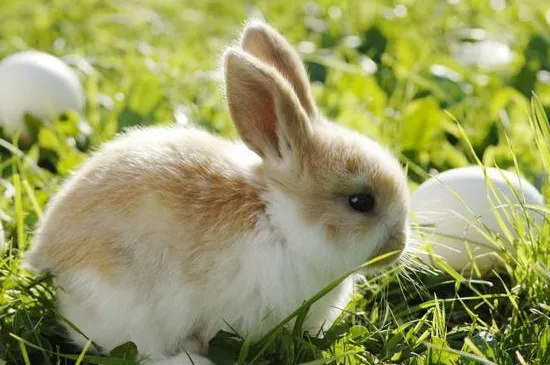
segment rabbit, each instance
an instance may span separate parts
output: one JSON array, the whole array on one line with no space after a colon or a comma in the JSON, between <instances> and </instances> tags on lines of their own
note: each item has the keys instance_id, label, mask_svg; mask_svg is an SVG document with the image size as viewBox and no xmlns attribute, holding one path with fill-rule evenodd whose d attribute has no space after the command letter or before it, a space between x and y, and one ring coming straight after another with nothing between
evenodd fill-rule
<instances>
[{"instance_id":1,"label":"rabbit","mask_svg":"<svg viewBox=\"0 0 550 365\"><path fill-rule=\"evenodd\" d=\"M311 92L305 67L292 45L270 25L259 20L245 23L238 45L228 47L223 54L226 102L241 141L224 139L193 126L146 127L128 130L105 144L74 172L48 204L25 262L30 270L51 272L57 282L59 313L74 326L66 326L72 341L82 347L91 338L104 352L132 340L147 363L158 365L213 364L207 357L208 342L219 330L232 328L257 340L324 286L375 256L396 252L372 265L376 271L396 262L407 243L409 228L407 218L409 193L405 173L397 159L378 142L326 119L319 111ZM303 328L312 332L326 329L340 315L353 293L352 275L311 307Z\"/></svg>"}]
</instances>

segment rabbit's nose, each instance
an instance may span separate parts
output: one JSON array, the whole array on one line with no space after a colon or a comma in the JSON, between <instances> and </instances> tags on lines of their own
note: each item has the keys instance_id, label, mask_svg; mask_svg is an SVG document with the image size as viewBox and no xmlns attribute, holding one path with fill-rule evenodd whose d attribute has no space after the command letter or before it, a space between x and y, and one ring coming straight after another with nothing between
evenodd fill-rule
<instances>
[{"instance_id":1,"label":"rabbit's nose","mask_svg":"<svg viewBox=\"0 0 550 365\"><path fill-rule=\"evenodd\" d=\"M406 246L407 238L407 231L402 229L402 227L395 228L389 237L386 242L383 243L373 257L381 256L386 254L393 253L387 256L380 260L373 263L372 267L381 267L392 264L400 257Z\"/></svg>"}]
</instances>

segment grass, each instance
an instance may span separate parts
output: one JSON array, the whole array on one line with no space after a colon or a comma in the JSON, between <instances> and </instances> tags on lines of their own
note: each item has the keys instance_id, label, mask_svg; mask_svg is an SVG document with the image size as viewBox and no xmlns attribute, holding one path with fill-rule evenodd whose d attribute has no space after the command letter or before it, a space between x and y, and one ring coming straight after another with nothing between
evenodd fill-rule
<instances>
[{"instance_id":1,"label":"grass","mask_svg":"<svg viewBox=\"0 0 550 365\"><path fill-rule=\"evenodd\" d=\"M0 257L0 364L132 364L138 350L128 343L114 350L109 357L97 358L64 342L55 311L51 277L32 278L19 266L21 255L32 242L33 230L47 202L67 174L86 158L88 153L126 127L137 124L196 123L222 136L236 135L219 92L217 64L222 47L235 38L243 19L260 12L299 47L311 74L316 99L327 116L384 142L406 162L412 190L434 169L439 171L474 163L505 168L520 173L550 198L550 129L546 116L550 110L550 40L547 32L550 21L550 5L541 1L382 1L266 1L248 2L152 0L0 1L0 57L32 47L62 56L83 76L87 105L82 118L68 112L48 125L29 117L35 141L25 145L4 134L0 142L0 220L4 226L6 247ZM443 264L432 269L410 261L358 284L357 294L338 323L323 338L301 333L300 327L275 329L272 334L256 344L231 333L220 332L210 343L210 356L220 364L391 364L550 364L550 225L547 221L540 234L520 224L515 254L503 251L504 267L483 278L466 278ZM459 44L478 42L481 36L508 44L513 58L510 63L490 66L462 64L456 54ZM480 63L489 64L494 52L483 56ZM488 232L489 238L502 246L502 239ZM300 319L307 305L294 312Z\"/></svg>"}]
</instances>

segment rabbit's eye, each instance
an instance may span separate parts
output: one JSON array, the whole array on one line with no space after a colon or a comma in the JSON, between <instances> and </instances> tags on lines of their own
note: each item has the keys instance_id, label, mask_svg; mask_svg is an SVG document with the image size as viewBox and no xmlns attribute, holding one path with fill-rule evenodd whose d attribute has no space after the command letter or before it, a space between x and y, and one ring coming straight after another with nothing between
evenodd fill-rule
<instances>
[{"instance_id":1,"label":"rabbit's eye","mask_svg":"<svg viewBox=\"0 0 550 365\"><path fill-rule=\"evenodd\" d=\"M366 193L360 193L362 194L357 194L349 196L349 205L355 210L362 212L367 212L372 211L375 205L375 201L374 197L370 194Z\"/></svg>"}]
</instances>

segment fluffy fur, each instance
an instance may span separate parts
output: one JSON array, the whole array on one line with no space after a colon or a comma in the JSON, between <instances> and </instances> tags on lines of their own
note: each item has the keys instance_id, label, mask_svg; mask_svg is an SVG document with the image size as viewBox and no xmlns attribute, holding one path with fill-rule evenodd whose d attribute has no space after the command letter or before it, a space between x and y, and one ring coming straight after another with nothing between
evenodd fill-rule
<instances>
[{"instance_id":1,"label":"fluffy fur","mask_svg":"<svg viewBox=\"0 0 550 365\"><path fill-rule=\"evenodd\" d=\"M107 351L127 341L134 341L142 354L155 364L192 364L210 364L204 355L209 340L228 323L242 333L259 337L330 281L377 255L404 249L407 238L408 191L404 173L395 158L376 142L328 121L317 111L302 63L293 49L274 29L260 22L247 25L241 38L241 49L231 48L225 54L226 93L230 112L244 143L227 141L197 129L180 127L135 129L102 146L64 185L51 202L39 226L33 248L25 258L29 267L53 272L59 285L60 313ZM332 322L349 300L353 287L351 277L313 306L305 326L312 332ZM375 197L375 211L361 214L349 207L348 196L367 191ZM82 345L86 338L70 328L71 339ZM377 266L394 262L391 257Z\"/></svg>"}]
</instances>

